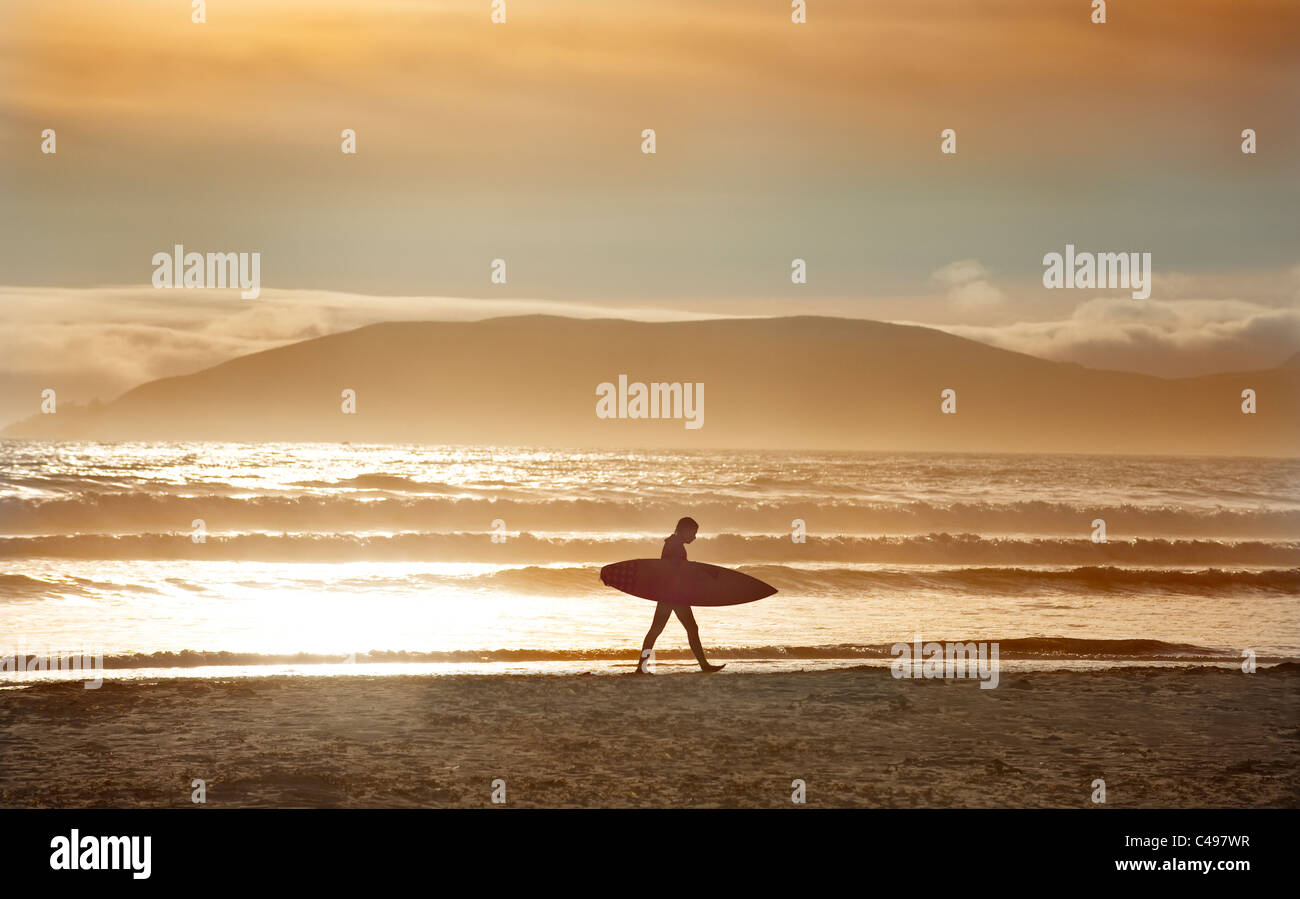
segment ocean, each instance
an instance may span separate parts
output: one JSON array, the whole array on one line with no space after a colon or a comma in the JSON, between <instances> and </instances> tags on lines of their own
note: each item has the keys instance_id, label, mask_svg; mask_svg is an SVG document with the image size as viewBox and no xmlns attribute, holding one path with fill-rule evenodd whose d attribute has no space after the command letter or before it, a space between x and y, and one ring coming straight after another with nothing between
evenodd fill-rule
<instances>
[{"instance_id":1,"label":"ocean","mask_svg":"<svg viewBox=\"0 0 1300 899\"><path fill-rule=\"evenodd\" d=\"M732 672L890 663L892 644L918 639L998 642L1004 666L1239 665L1248 650L1263 664L1300 658L1300 461L1292 459L714 451L622 452L476 447L183 443L58 443L0 440L0 654L9 660L0 682L9 685L75 674L19 667L77 652L101 658L107 678L362 673L611 673L632 669L654 606L601 585L599 567L625 558L656 557L678 518L690 514L702 526L689 558L740 569L779 588L775 596L749 605L695 610L706 650ZM674 619L656 645L661 670L693 670L684 634Z\"/></svg>"}]
</instances>

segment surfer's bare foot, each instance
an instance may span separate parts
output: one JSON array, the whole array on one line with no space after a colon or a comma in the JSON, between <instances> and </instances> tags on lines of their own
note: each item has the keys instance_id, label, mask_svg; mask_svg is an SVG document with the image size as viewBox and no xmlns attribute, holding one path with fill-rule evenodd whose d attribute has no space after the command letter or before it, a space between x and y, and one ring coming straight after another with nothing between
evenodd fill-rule
<instances>
[{"instance_id":1,"label":"surfer's bare foot","mask_svg":"<svg viewBox=\"0 0 1300 899\"><path fill-rule=\"evenodd\" d=\"M726 663L720 664L702 663L701 668L704 673L713 673L721 670L726 667Z\"/></svg>"}]
</instances>

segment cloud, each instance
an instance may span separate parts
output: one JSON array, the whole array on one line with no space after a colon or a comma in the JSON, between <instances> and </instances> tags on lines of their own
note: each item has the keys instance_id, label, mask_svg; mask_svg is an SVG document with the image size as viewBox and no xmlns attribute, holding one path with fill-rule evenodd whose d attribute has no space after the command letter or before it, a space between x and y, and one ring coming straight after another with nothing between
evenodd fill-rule
<instances>
[{"instance_id":1,"label":"cloud","mask_svg":"<svg viewBox=\"0 0 1300 899\"><path fill-rule=\"evenodd\" d=\"M1007 302L1007 296L987 279L991 273L976 259L970 258L952 262L932 273L932 279L949 286L947 298L956 308L966 311L994 310Z\"/></svg>"},{"instance_id":2,"label":"cloud","mask_svg":"<svg viewBox=\"0 0 1300 899\"><path fill-rule=\"evenodd\" d=\"M1245 371L1276 366L1300 349L1300 310L1292 306L1276 307L1240 300L1138 300L1104 297L1082 302L1066 320L1023 322L1002 326L932 325L955 335L1044 358L1074 362L1095 368L1127 370L1166 376L1191 376L1226 371Z\"/></svg>"},{"instance_id":3,"label":"cloud","mask_svg":"<svg viewBox=\"0 0 1300 899\"><path fill-rule=\"evenodd\" d=\"M965 259L953 262L935 271L931 276L936 280L954 286L960 285L972 281L985 278L990 272L975 259Z\"/></svg>"}]
</instances>

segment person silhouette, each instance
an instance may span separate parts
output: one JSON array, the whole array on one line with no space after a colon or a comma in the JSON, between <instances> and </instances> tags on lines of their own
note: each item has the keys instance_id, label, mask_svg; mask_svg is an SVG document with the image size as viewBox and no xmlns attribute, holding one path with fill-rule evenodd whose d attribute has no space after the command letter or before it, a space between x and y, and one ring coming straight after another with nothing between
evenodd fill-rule
<instances>
[{"instance_id":1,"label":"person silhouette","mask_svg":"<svg viewBox=\"0 0 1300 899\"><path fill-rule=\"evenodd\" d=\"M702 670L708 674L725 668L725 664L713 665L706 660L700 639L697 625L690 606L685 604L674 604L671 596L657 601L652 624L643 642L641 654L635 673L648 674L645 664L653 648L655 642L667 623L670 614L675 614L686 630L690 646ZM665 539L660 559L670 561L677 567L688 561L684 545L694 541L700 525L692 518L684 517L678 522L674 533Z\"/></svg>"}]
</instances>

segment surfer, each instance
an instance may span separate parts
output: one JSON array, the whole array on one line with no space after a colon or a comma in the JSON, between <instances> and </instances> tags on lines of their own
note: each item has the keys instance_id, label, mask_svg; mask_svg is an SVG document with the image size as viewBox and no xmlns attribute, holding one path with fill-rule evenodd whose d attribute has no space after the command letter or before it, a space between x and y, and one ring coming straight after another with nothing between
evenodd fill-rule
<instances>
[{"instance_id":1,"label":"surfer","mask_svg":"<svg viewBox=\"0 0 1300 899\"><path fill-rule=\"evenodd\" d=\"M644 640L636 673L647 674L645 663L658 637L666 625L670 614L675 614L686 630L690 646L702 670L707 673L721 670L726 664L716 665L707 662L690 605L676 605L666 601L658 601L651 626ZM674 533L665 539L661 559L671 561L679 565L687 561L685 545L694 541L699 525L693 518L685 517L678 522Z\"/></svg>"}]
</instances>

